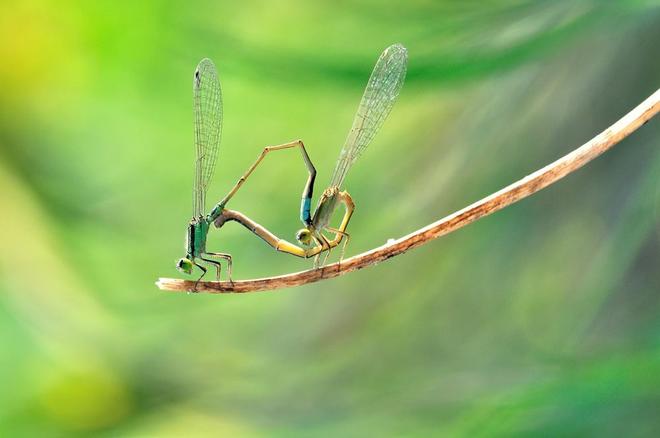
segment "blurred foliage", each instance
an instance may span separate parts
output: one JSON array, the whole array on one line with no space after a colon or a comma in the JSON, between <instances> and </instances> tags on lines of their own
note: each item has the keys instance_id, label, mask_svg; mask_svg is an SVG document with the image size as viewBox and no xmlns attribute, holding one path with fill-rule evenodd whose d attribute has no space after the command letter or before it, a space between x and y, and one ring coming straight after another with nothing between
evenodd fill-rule
<instances>
[{"instance_id":1,"label":"blurred foliage","mask_svg":"<svg viewBox=\"0 0 660 438\"><path fill-rule=\"evenodd\" d=\"M216 61L223 85L225 117L221 155L209 200L221 197L264 147L302 137L319 172L319 189L326 183L374 61L384 47L398 41L410 48L409 76L401 98L374 144L352 171L345 185L357 202L348 254L354 254L411 231L508 184L582 144L656 90L660 76L660 5L654 0L610 1L526 0L378 2L374 0L253 2L78 2L35 0L0 4L0 240L4 252L0 262L0 434L4 436L56 436L75 434L143 436L317 436L577 434L644 436L660 428L660 268L660 124L656 119L589 166L528 200L390 262L342 278L277 293L238 296L160 294L152 284L158 276L175 276L174 260L183 255L183 236L188 219L193 166L191 76L197 61L206 55ZM231 204L289 240L299 226L296 212L306 172L296 152L271 156ZM237 225L211 235L210 247L234 254L236 279L307 269L311 263L278 254Z\"/></svg>"}]
</instances>

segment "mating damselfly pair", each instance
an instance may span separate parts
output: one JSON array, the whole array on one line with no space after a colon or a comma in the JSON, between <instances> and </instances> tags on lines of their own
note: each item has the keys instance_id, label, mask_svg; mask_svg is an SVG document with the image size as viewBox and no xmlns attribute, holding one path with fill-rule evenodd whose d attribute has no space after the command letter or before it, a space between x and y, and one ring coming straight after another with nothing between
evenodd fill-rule
<instances>
[{"instance_id":1,"label":"mating damselfly pair","mask_svg":"<svg viewBox=\"0 0 660 438\"><path fill-rule=\"evenodd\" d=\"M231 281L232 256L225 253L206 251L207 236L212 224L219 228L229 221L239 222L278 251L305 258L315 257L314 265L318 266L321 253L326 251L326 259L331 249L339 245L344 240L341 258L350 236L346 230L355 206L354 202L347 191L341 189L349 169L369 144L390 112L404 82L407 65L407 49L399 44L394 44L386 49L378 59L370 77L347 138L342 148L329 185L322 194L313 213L311 207L316 171L301 140L275 146L267 146L225 197L206 214L205 203L207 190L216 166L222 130L223 107L221 89L216 68L211 60L203 59L196 68L193 79L193 95L196 155L193 191L193 215L188 227L186 239L186 256L177 262L177 269L188 274L192 273L195 266L202 271L197 283L206 275L208 264L216 268L216 279L220 281L221 265L220 260L226 260L229 281ZM238 211L227 209L227 204L269 152L298 147L309 175L303 191L299 217L305 226L296 233L297 245L279 238L262 226ZM341 204L344 208L344 216L337 227L331 226L330 222L335 209Z\"/></svg>"}]
</instances>

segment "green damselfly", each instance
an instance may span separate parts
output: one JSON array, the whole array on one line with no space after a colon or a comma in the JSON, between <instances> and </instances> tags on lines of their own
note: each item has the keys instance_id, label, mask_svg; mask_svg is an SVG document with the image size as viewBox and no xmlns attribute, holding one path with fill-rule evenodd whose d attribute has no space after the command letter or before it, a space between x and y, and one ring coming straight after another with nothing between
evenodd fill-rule
<instances>
[{"instance_id":1,"label":"green damselfly","mask_svg":"<svg viewBox=\"0 0 660 438\"><path fill-rule=\"evenodd\" d=\"M177 269L190 274L195 265L203 271L198 281L206 274L206 269L197 260L214 265L219 279L220 273L220 263L212 258L227 260L230 282L231 278L231 255L222 253L211 253L206 251L206 239L211 222L219 229L228 221L237 221L279 251L306 258L316 256L314 265L318 265L320 252L332 250L344 239L344 249L350 237L346 230L355 206L350 194L341 188L349 169L367 147L389 114L404 83L407 65L407 51L401 44L394 44L386 49L378 59L370 77L347 138L342 148L329 185L321 195L314 213L311 212L311 203L316 175L316 170L301 140L275 146L266 147L257 159L248 169L225 197L206 216L202 215L207 188L215 166L220 138L222 118L222 103L219 82L212 61L204 59L196 69L194 78L195 132L197 157L193 195L193 218L189 224L186 248L186 257L178 260ZM227 204L269 152L298 147L309 174L303 191L300 210L300 218L304 227L295 234L300 246L279 238L262 226L238 211L225 208ZM340 204L344 206L344 214L339 227L330 227L330 221L335 210ZM331 233L334 237L325 237L324 232Z\"/></svg>"},{"instance_id":2,"label":"green damselfly","mask_svg":"<svg viewBox=\"0 0 660 438\"><path fill-rule=\"evenodd\" d=\"M215 218L205 214L206 193L216 166L222 130L223 104L220 84L215 66L211 60L205 58L200 62L195 70L193 78L193 98L196 156L193 189L193 215L188 227L186 238L186 256L178 261L176 266L180 271L190 274L195 265L203 272L198 281L205 275L207 270L198 260L216 267L216 279L220 279L221 263L217 260L224 259L228 264L228 275L231 280L231 255L223 253L207 252L206 247L207 236L211 224Z\"/></svg>"}]
</instances>

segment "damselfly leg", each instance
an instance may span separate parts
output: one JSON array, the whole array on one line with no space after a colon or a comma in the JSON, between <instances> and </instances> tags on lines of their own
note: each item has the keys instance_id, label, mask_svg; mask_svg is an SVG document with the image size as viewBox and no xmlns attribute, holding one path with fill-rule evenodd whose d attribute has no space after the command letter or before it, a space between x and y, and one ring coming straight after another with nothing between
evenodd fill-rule
<instances>
[{"instance_id":1,"label":"damselfly leg","mask_svg":"<svg viewBox=\"0 0 660 438\"><path fill-rule=\"evenodd\" d=\"M338 229L330 227L326 227L326 228L329 232L333 233L337 236L338 235L342 237L344 241L342 245L342 249L341 249L339 261L341 262L343 260L346 248L347 245L350 239L350 235L348 233L341 231Z\"/></svg>"},{"instance_id":2,"label":"damselfly leg","mask_svg":"<svg viewBox=\"0 0 660 438\"><path fill-rule=\"evenodd\" d=\"M216 269L216 280L220 282L221 270L221 265L219 262L202 257L200 259L209 264L213 265ZM207 255L209 254L205 254L203 255Z\"/></svg>"},{"instance_id":3,"label":"damselfly leg","mask_svg":"<svg viewBox=\"0 0 660 438\"><path fill-rule=\"evenodd\" d=\"M206 274L207 272L207 268L206 268L200 264L197 263L193 261L194 265L198 267L202 272L202 273L198 279L197 279L193 288L193 292L196 292L198 284L201 280Z\"/></svg>"},{"instance_id":4,"label":"damselfly leg","mask_svg":"<svg viewBox=\"0 0 660 438\"><path fill-rule=\"evenodd\" d=\"M317 231L313 237L314 240L318 247L320 247L319 253L315 256L314 261L314 267L317 268L323 265L325 265L332 249L334 247L331 243L321 232ZM326 253L322 263L319 263L320 258L323 251L327 252Z\"/></svg>"},{"instance_id":5,"label":"damselfly leg","mask_svg":"<svg viewBox=\"0 0 660 438\"><path fill-rule=\"evenodd\" d=\"M344 243L343 243L339 261L341 262L343 259L347 245L350 239L350 235L345 231L355 209L355 204L348 192L343 191L338 194L341 203L343 203L345 208L345 214L339 228L337 228L326 226L327 230L335 234L335 241L338 237L340 241L344 237Z\"/></svg>"},{"instance_id":6,"label":"damselfly leg","mask_svg":"<svg viewBox=\"0 0 660 438\"><path fill-rule=\"evenodd\" d=\"M227 261L227 265L228 279L230 283L233 283L232 276L232 258L230 254L223 253L207 252L203 254L205 255L218 258L226 260ZM218 281L220 281L220 274L218 270ZM214 263L218 263L219 265L219 262L214 261Z\"/></svg>"}]
</instances>

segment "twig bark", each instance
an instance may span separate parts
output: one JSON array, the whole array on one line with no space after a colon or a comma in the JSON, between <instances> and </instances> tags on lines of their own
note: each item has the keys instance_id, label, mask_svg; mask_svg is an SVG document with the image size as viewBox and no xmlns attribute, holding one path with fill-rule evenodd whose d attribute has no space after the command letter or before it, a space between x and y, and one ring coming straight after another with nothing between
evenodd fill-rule
<instances>
[{"instance_id":1,"label":"twig bark","mask_svg":"<svg viewBox=\"0 0 660 438\"><path fill-rule=\"evenodd\" d=\"M434 239L454 231L537 192L583 166L615 145L648 121L660 111L660 88L621 119L585 144L554 162L516 182L450 215L409 234L382 246L333 264L314 269L279 276L230 282L203 281L198 284L197 291L212 293L240 293L271 290L297 286L335 277L376 264L424 244ZM193 289L194 281L164 278L160 278L156 284L161 290L176 291L187 291Z\"/></svg>"}]
</instances>

